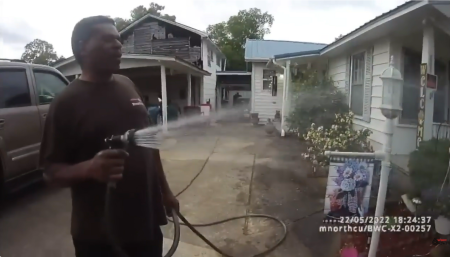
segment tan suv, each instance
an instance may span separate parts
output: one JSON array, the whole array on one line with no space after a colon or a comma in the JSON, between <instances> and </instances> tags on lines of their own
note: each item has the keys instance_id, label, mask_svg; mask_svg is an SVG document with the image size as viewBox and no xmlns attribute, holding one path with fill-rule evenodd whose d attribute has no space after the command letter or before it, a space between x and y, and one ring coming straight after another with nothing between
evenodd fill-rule
<instances>
[{"instance_id":1,"label":"tan suv","mask_svg":"<svg viewBox=\"0 0 450 257\"><path fill-rule=\"evenodd\" d=\"M53 98L61 92L70 82L57 70L51 67L42 65L29 64L19 60L10 60L0 59L0 188L1 192L10 192L15 191L36 181L41 179L42 175L39 171L38 167L39 149L45 121L49 106Z\"/></svg>"}]
</instances>

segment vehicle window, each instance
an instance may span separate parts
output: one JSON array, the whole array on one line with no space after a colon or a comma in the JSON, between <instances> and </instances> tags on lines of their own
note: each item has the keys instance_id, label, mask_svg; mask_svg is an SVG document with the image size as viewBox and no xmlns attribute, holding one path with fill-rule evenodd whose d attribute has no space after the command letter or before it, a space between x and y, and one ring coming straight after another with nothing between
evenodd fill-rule
<instances>
[{"instance_id":1,"label":"vehicle window","mask_svg":"<svg viewBox=\"0 0 450 257\"><path fill-rule=\"evenodd\" d=\"M67 85L67 83L58 76L50 72L40 71L34 71L34 73L36 84L36 88L40 105L50 104L55 97L62 92Z\"/></svg>"},{"instance_id":2,"label":"vehicle window","mask_svg":"<svg viewBox=\"0 0 450 257\"><path fill-rule=\"evenodd\" d=\"M8 108L30 106L31 104L31 99L28 84L26 72L25 70L19 70L0 70L0 108Z\"/></svg>"}]
</instances>

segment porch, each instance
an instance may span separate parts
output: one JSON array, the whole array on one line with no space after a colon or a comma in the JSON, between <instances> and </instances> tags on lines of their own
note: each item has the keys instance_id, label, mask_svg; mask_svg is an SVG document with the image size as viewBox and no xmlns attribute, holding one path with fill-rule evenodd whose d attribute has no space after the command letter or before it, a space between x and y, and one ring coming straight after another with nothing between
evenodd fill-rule
<instances>
[{"instance_id":1,"label":"porch","mask_svg":"<svg viewBox=\"0 0 450 257\"><path fill-rule=\"evenodd\" d=\"M177 57L136 54L123 54L119 74L129 77L135 84L144 99L146 105L158 105L161 98L162 109L167 110L168 104L174 105L182 115L185 106L198 105L203 104L203 80L204 76L210 76L210 73L201 69L189 62ZM71 80L77 77L81 74L81 69L72 57L58 64L55 67ZM163 129L167 130L168 111L162 111L162 117Z\"/></svg>"},{"instance_id":2,"label":"porch","mask_svg":"<svg viewBox=\"0 0 450 257\"><path fill-rule=\"evenodd\" d=\"M216 73L217 75L217 97L216 106L217 110L224 109L231 109L235 108L248 109L251 107L249 106L251 99L251 72L239 71L220 71Z\"/></svg>"}]
</instances>

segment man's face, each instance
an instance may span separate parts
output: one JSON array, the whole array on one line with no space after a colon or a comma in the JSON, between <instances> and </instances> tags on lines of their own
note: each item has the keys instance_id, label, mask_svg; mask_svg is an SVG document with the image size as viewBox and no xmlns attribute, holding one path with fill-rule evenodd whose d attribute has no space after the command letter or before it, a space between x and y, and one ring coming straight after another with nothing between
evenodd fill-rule
<instances>
[{"instance_id":1,"label":"man's face","mask_svg":"<svg viewBox=\"0 0 450 257\"><path fill-rule=\"evenodd\" d=\"M117 72L120 68L120 62L122 54L121 51L122 46L121 41L120 35L114 25L104 23L106 24L99 24L94 27L91 38L84 44L82 54L81 52L84 63L89 67L100 71L109 72Z\"/></svg>"}]
</instances>

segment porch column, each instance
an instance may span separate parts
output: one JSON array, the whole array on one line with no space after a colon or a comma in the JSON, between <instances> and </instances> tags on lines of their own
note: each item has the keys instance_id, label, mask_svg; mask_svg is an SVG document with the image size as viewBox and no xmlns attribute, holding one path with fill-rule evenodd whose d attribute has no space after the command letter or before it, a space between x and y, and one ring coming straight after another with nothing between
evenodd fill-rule
<instances>
[{"instance_id":1,"label":"porch column","mask_svg":"<svg viewBox=\"0 0 450 257\"><path fill-rule=\"evenodd\" d=\"M199 82L200 82L199 85L200 99L200 103L198 104L204 104L206 100L205 98L204 100L204 76L202 76Z\"/></svg>"},{"instance_id":2,"label":"porch column","mask_svg":"<svg viewBox=\"0 0 450 257\"><path fill-rule=\"evenodd\" d=\"M221 110L222 94L222 87L219 85L217 89L217 111Z\"/></svg>"},{"instance_id":3,"label":"porch column","mask_svg":"<svg viewBox=\"0 0 450 257\"><path fill-rule=\"evenodd\" d=\"M283 79L284 77L283 86L282 106L281 115L281 136L284 137L286 132L285 130L286 102L287 97L289 88L288 83L289 85L290 79L290 61L289 59L286 63L286 67L284 68L284 72Z\"/></svg>"},{"instance_id":4,"label":"porch column","mask_svg":"<svg viewBox=\"0 0 450 257\"><path fill-rule=\"evenodd\" d=\"M163 65L161 65L161 87L162 107L162 114L163 128L163 132L167 132L168 131L167 120L167 97L166 78L166 67Z\"/></svg>"},{"instance_id":5,"label":"porch column","mask_svg":"<svg viewBox=\"0 0 450 257\"><path fill-rule=\"evenodd\" d=\"M427 64L427 73L435 75L435 54L434 33L434 29L431 22L427 20L422 21L424 25L423 34L422 62L422 63ZM424 96L425 104L425 113L425 117L423 121L423 140L428 140L432 138L433 117L434 111L434 92L437 90L425 88ZM420 117L419 119L419 127L420 125ZM421 106L424 103L420 102Z\"/></svg>"},{"instance_id":6,"label":"porch column","mask_svg":"<svg viewBox=\"0 0 450 257\"><path fill-rule=\"evenodd\" d=\"M187 82L188 80L187 89L187 105L190 106L191 106L192 91L191 74L189 74L191 73L187 74Z\"/></svg>"}]
</instances>

